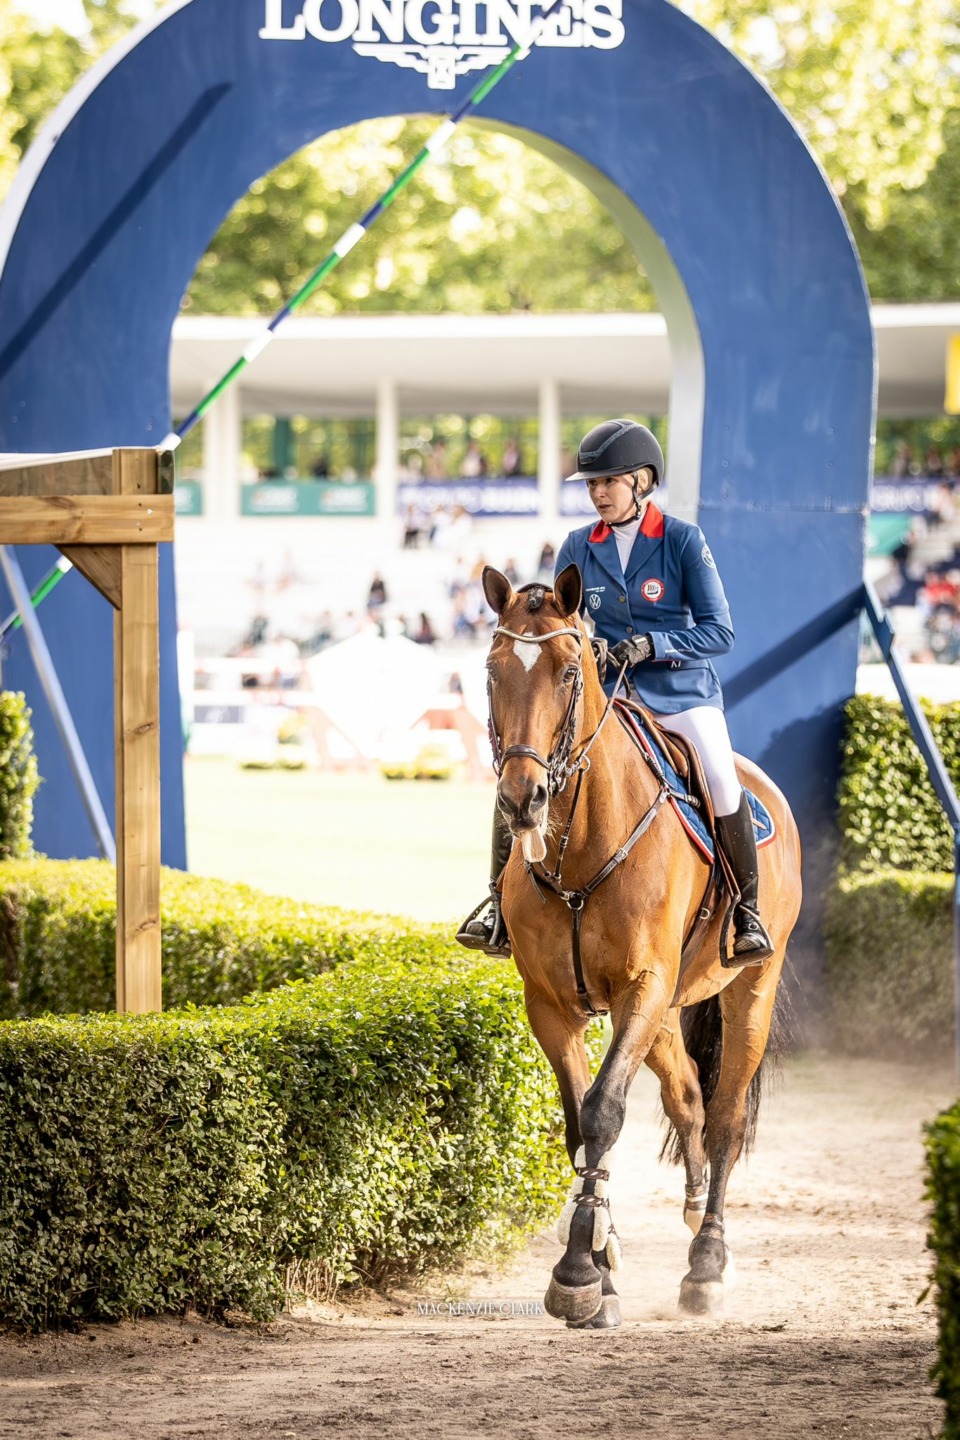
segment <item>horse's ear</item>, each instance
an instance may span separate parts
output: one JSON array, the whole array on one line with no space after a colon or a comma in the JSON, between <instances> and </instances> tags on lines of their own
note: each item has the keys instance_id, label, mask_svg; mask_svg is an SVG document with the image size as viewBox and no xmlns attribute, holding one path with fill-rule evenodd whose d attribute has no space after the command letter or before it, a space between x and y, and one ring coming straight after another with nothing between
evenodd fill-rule
<instances>
[{"instance_id":1,"label":"horse's ear","mask_svg":"<svg viewBox=\"0 0 960 1440\"><path fill-rule=\"evenodd\" d=\"M482 571L482 586L486 599L493 610L498 616L502 614L514 595L513 587L507 577L493 567L488 565Z\"/></svg>"},{"instance_id":2,"label":"horse's ear","mask_svg":"<svg viewBox=\"0 0 960 1440\"><path fill-rule=\"evenodd\" d=\"M575 563L571 563L554 580L554 598L564 615L573 616L578 613L582 602L583 590L581 571Z\"/></svg>"}]
</instances>

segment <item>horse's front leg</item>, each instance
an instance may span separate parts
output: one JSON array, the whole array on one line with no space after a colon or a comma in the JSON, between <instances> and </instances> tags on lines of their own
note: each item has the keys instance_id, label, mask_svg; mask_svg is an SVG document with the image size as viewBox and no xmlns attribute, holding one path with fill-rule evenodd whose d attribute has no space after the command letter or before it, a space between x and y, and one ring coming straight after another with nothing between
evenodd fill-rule
<instances>
[{"instance_id":1,"label":"horse's front leg","mask_svg":"<svg viewBox=\"0 0 960 1440\"><path fill-rule=\"evenodd\" d=\"M661 979L647 971L619 997L612 1012L614 1038L593 1084L584 1096L580 1111L580 1132L584 1143L573 1161L578 1174L558 1229L566 1251L554 1269L544 1306L552 1316L566 1320L569 1327L610 1328L619 1324L619 1304L610 1274L620 1266L619 1242L611 1224L609 1193L613 1149L623 1127L628 1090L666 1014L667 999Z\"/></svg>"}]
</instances>

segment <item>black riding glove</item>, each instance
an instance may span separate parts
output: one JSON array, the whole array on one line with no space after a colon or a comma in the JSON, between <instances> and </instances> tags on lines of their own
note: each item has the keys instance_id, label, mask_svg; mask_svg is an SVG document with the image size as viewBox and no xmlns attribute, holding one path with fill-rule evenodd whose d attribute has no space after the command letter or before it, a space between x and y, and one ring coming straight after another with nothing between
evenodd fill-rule
<instances>
[{"instance_id":1,"label":"black riding glove","mask_svg":"<svg viewBox=\"0 0 960 1440\"><path fill-rule=\"evenodd\" d=\"M622 640L609 649L609 658L620 668L626 663L629 667L647 660L653 656L654 650L650 636L645 634Z\"/></svg>"}]
</instances>

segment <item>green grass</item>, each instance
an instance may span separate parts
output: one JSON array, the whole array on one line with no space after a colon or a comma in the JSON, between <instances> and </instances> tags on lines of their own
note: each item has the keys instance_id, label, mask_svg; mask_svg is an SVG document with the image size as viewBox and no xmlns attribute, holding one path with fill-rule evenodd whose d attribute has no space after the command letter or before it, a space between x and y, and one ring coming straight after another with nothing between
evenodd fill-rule
<instances>
[{"instance_id":1,"label":"green grass","mask_svg":"<svg viewBox=\"0 0 960 1440\"><path fill-rule=\"evenodd\" d=\"M376 774L244 770L230 760L188 757L185 766L188 862L193 873L247 883L267 892L317 903L407 916L426 921L459 921L483 896L487 882L494 785L459 781L388 781Z\"/></svg>"}]
</instances>

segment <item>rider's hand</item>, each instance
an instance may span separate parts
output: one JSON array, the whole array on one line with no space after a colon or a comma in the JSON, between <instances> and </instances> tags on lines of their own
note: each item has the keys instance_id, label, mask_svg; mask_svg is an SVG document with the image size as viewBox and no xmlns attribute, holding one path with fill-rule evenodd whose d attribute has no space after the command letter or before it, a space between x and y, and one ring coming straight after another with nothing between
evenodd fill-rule
<instances>
[{"instance_id":1,"label":"rider's hand","mask_svg":"<svg viewBox=\"0 0 960 1440\"><path fill-rule=\"evenodd\" d=\"M620 641L609 649L609 657L619 668L625 664L629 667L643 662L651 657L654 653L652 641L649 636L644 634Z\"/></svg>"}]
</instances>

